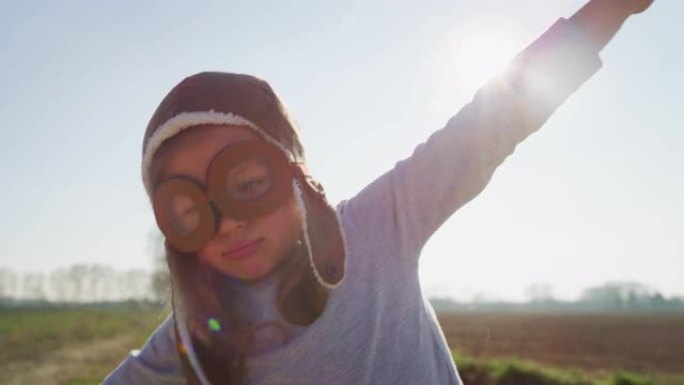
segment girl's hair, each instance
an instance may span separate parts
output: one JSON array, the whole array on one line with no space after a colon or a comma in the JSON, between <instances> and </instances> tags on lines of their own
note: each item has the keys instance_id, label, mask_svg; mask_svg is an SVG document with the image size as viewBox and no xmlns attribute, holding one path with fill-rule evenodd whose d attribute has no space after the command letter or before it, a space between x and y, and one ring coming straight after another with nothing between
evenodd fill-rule
<instances>
[{"instance_id":1,"label":"girl's hair","mask_svg":"<svg viewBox=\"0 0 684 385\"><path fill-rule=\"evenodd\" d=\"M143 141L142 174L146 191L151 196L160 176L160 154L169 142L176 140L190 127L209 124L246 126L251 128L265 140L283 150L302 175L297 180L296 197L304 221L303 242L292 249L277 273L276 302L278 310L286 321L299 325L309 325L320 316L326 305L330 289L339 284L344 276L344 240L335 209L327 202L322 186L316 183L303 167L305 163L304 150L299 138L297 125L268 83L250 75L215 72L203 72L186 78L174 87L161 102L148 124ZM186 325L193 343L193 349L211 383L236 384L243 383L247 373L246 362L257 327L249 319L247 306L225 279L209 280L212 275L220 277L219 273L205 266L196 254L179 252L166 244L166 257L171 279L174 313L178 324ZM189 358L181 354L181 362L186 370ZM186 371L189 380L193 377L192 371Z\"/></svg>"},{"instance_id":2,"label":"girl's hair","mask_svg":"<svg viewBox=\"0 0 684 385\"><path fill-rule=\"evenodd\" d=\"M166 260L169 268L174 304L181 303L185 309L186 323L190 332L194 349L205 373L212 384L243 384L247 374L246 358L250 351L255 334L261 325L252 323L247 316L247 305L237 291L238 286L229 284L230 280L220 279L221 274L204 264L196 254L177 251L165 241ZM278 310L285 320L293 324L304 326L313 323L322 313L327 302L329 290L320 284L316 278L309 262L305 242L298 242L289 252L282 266L276 271L278 278L276 300ZM281 327L284 339L288 338L285 329Z\"/></svg>"}]
</instances>

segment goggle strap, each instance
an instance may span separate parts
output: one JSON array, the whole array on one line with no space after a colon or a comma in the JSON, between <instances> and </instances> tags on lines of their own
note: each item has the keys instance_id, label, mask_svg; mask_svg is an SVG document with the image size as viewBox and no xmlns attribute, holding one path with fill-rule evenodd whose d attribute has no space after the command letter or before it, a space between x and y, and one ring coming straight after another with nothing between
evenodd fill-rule
<instances>
[{"instance_id":1,"label":"goggle strap","mask_svg":"<svg viewBox=\"0 0 684 385\"><path fill-rule=\"evenodd\" d=\"M211 385L204 372L195 351L189 331L185 322L185 312L177 306L176 301L172 298L174 311L174 323L177 334L177 342L184 350L185 354L181 352L181 360L185 357L188 361L189 367L191 368L196 380L199 381L200 385Z\"/></svg>"}]
</instances>

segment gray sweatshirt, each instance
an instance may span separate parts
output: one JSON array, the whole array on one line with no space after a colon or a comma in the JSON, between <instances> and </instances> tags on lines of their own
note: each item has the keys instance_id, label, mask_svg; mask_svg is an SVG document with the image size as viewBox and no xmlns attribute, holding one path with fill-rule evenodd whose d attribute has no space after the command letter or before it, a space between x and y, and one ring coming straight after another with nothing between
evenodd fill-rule
<instances>
[{"instance_id":1,"label":"gray sweatshirt","mask_svg":"<svg viewBox=\"0 0 684 385\"><path fill-rule=\"evenodd\" d=\"M522 140L539 128L562 102L602 66L598 53L578 28L565 19L559 19L554 25L515 58L505 73L489 82L441 129L435 132L408 157L371 183L355 196L338 204L337 209L347 246L346 275L341 285L332 290L326 307L321 317L308 327L287 326L291 337L285 345L264 346L248 358L248 384L462 384L443 334L431 306L423 295L418 277L418 263L421 250L429 238L456 210L474 197L486 186L494 171ZM140 350L135 350L103 381L106 385L129 384L185 384L177 353L172 317L168 317ZM266 282L251 293L259 311L255 316L259 320L287 324L273 307L275 284ZM265 329L263 341L271 341Z\"/></svg>"}]
</instances>

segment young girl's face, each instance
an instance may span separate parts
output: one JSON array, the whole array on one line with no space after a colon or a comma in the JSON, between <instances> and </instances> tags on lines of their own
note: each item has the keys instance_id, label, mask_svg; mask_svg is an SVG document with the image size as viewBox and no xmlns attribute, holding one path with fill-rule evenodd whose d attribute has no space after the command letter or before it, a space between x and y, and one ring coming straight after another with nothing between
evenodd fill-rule
<instances>
[{"instance_id":1,"label":"young girl's face","mask_svg":"<svg viewBox=\"0 0 684 385\"><path fill-rule=\"evenodd\" d=\"M244 221L233 219L223 214L213 237L207 244L195 253L201 261L229 276L244 280L256 280L267 276L281 266L290 251L301 237L302 221L294 196L273 211L260 217ZM188 176L205 185L207 168L215 155L229 145L248 140L263 140L250 128L239 126L208 125L200 127L194 127L178 135L161 147L153 162L153 172L157 180L163 180L173 176Z\"/></svg>"}]
</instances>

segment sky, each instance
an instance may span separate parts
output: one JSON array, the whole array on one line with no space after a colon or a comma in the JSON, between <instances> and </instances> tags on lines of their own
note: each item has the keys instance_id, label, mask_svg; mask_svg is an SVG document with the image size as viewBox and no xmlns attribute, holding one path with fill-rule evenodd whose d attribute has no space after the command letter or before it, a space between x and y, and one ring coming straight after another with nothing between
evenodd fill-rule
<instances>
[{"instance_id":1,"label":"sky","mask_svg":"<svg viewBox=\"0 0 684 385\"><path fill-rule=\"evenodd\" d=\"M78 263L107 264L119 269L152 269L157 228L140 176L142 136L148 121L163 96L185 76L207 70L249 73L267 80L279 94L300 124L311 172L325 187L333 203L349 197L402 159L469 101L480 85L559 17L568 17L585 2L536 0L312 1L279 2L179 1L115 2L69 1L3 1L0 5L0 110L1 116L0 172L3 176L0 204L0 267L20 272L43 272ZM681 90L684 86L683 1L657 0L648 12L630 19L601 55L604 67L560 108L540 131L527 138L495 173L491 182L479 196L456 212L434 235L423 250L419 275L426 294L468 299L479 297L522 300L532 285L547 284L557 298L576 298L583 289L610 281L635 281L650 285L666 295L684 295L684 145Z\"/></svg>"}]
</instances>

